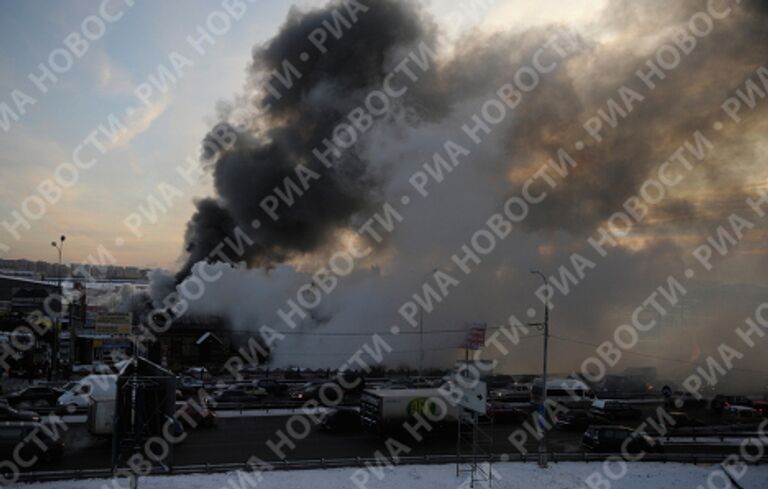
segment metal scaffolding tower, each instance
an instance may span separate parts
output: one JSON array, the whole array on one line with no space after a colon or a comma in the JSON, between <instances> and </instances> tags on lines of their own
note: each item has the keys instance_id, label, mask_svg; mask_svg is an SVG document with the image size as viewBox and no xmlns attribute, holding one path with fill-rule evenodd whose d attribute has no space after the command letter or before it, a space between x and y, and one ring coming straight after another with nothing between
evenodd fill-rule
<instances>
[{"instance_id":1,"label":"metal scaffolding tower","mask_svg":"<svg viewBox=\"0 0 768 489\"><path fill-rule=\"evenodd\" d=\"M474 488L476 482L485 482L487 487L492 487L493 475L492 463L493 459L493 417L485 416L462 408L458 421L457 456L456 475L469 474L470 488Z\"/></svg>"}]
</instances>

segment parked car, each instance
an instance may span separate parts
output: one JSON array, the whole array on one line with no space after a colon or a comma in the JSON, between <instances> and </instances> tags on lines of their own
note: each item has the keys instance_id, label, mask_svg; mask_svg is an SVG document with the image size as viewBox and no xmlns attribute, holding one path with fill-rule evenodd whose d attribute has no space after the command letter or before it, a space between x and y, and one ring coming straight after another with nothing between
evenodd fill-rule
<instances>
[{"instance_id":1,"label":"parked car","mask_svg":"<svg viewBox=\"0 0 768 489\"><path fill-rule=\"evenodd\" d=\"M694 428L703 427L707 424L698 419L692 417L684 412L668 412L669 416L674 420L674 424L673 428L679 429L680 428Z\"/></svg>"},{"instance_id":2,"label":"parked car","mask_svg":"<svg viewBox=\"0 0 768 489\"><path fill-rule=\"evenodd\" d=\"M709 407L715 412L721 414L729 407L734 406L753 407L753 402L745 396L724 395L716 395L712 400Z\"/></svg>"},{"instance_id":3,"label":"parked car","mask_svg":"<svg viewBox=\"0 0 768 489\"><path fill-rule=\"evenodd\" d=\"M382 384L376 385L371 387L371 389L376 390L404 390L409 388L405 384L389 381L391 382L386 382Z\"/></svg>"},{"instance_id":4,"label":"parked car","mask_svg":"<svg viewBox=\"0 0 768 489\"><path fill-rule=\"evenodd\" d=\"M528 414L524 411L509 403L492 401L487 404L487 415L492 418L494 423L503 424L512 424L521 422L527 418Z\"/></svg>"},{"instance_id":5,"label":"parked car","mask_svg":"<svg viewBox=\"0 0 768 489\"><path fill-rule=\"evenodd\" d=\"M281 396L286 394L289 389L288 385L284 383L274 379L258 379L253 382L256 386L260 388L265 390L269 395L276 396Z\"/></svg>"},{"instance_id":6,"label":"parked car","mask_svg":"<svg viewBox=\"0 0 768 489\"><path fill-rule=\"evenodd\" d=\"M489 396L493 401L522 403L529 403L531 399L531 387L527 384L508 384L505 388L497 389L491 391Z\"/></svg>"},{"instance_id":7,"label":"parked car","mask_svg":"<svg viewBox=\"0 0 768 489\"><path fill-rule=\"evenodd\" d=\"M204 387L204 383L201 379L188 376L177 377L177 387L183 391L196 391Z\"/></svg>"},{"instance_id":8,"label":"parked car","mask_svg":"<svg viewBox=\"0 0 768 489\"><path fill-rule=\"evenodd\" d=\"M737 405L732 405L724 408L723 414L725 418L734 423L758 423L762 421L762 414L752 407Z\"/></svg>"},{"instance_id":9,"label":"parked car","mask_svg":"<svg viewBox=\"0 0 768 489\"><path fill-rule=\"evenodd\" d=\"M210 380L212 377L210 373L207 368L203 367L190 367L183 371L183 376L191 377L203 380Z\"/></svg>"},{"instance_id":10,"label":"parked car","mask_svg":"<svg viewBox=\"0 0 768 489\"><path fill-rule=\"evenodd\" d=\"M340 392L343 397L342 389L333 387L322 387L326 384L339 384L334 380L317 380L310 381L289 392L291 399L298 401L305 401L314 399L331 403L335 403L339 401L338 397Z\"/></svg>"},{"instance_id":11,"label":"parked car","mask_svg":"<svg viewBox=\"0 0 768 489\"><path fill-rule=\"evenodd\" d=\"M486 381L487 386L489 390L493 390L505 388L506 386L514 383L514 378L510 375L501 374L497 374L489 377Z\"/></svg>"},{"instance_id":12,"label":"parked car","mask_svg":"<svg viewBox=\"0 0 768 489\"><path fill-rule=\"evenodd\" d=\"M688 391L676 390L672 394L665 402L666 407L670 408L681 409L700 408L706 406L707 401L702 398L698 398Z\"/></svg>"},{"instance_id":13,"label":"parked car","mask_svg":"<svg viewBox=\"0 0 768 489\"><path fill-rule=\"evenodd\" d=\"M176 401L175 419L184 425L185 428L208 427L214 426L216 417L214 412L204 405L195 406L186 401Z\"/></svg>"},{"instance_id":14,"label":"parked car","mask_svg":"<svg viewBox=\"0 0 768 489\"><path fill-rule=\"evenodd\" d=\"M633 455L642 451L647 452L661 452L661 446L650 437L644 434L637 433L629 427L615 426L589 426L585 432L582 441L582 445L588 450L603 453L615 453L620 452L625 449Z\"/></svg>"},{"instance_id":15,"label":"parked car","mask_svg":"<svg viewBox=\"0 0 768 489\"><path fill-rule=\"evenodd\" d=\"M39 422L22 421L0 422L0 456L4 459L11 459L17 454L25 460L30 460L34 457L44 460L53 460L60 457L63 452L63 440L51 437L51 430L44 430Z\"/></svg>"},{"instance_id":16,"label":"parked car","mask_svg":"<svg viewBox=\"0 0 768 489\"><path fill-rule=\"evenodd\" d=\"M424 377L414 377L406 380L406 384L411 388L428 388L435 387L435 381L428 379Z\"/></svg>"},{"instance_id":17,"label":"parked car","mask_svg":"<svg viewBox=\"0 0 768 489\"><path fill-rule=\"evenodd\" d=\"M753 406L762 416L767 417L768 417L768 401L764 400L759 400L757 401L753 401Z\"/></svg>"},{"instance_id":18,"label":"parked car","mask_svg":"<svg viewBox=\"0 0 768 489\"><path fill-rule=\"evenodd\" d=\"M587 411L585 410L576 410L574 409L557 415L554 424L555 428L562 431L574 431L583 432L589 426L591 419Z\"/></svg>"},{"instance_id":19,"label":"parked car","mask_svg":"<svg viewBox=\"0 0 768 489\"><path fill-rule=\"evenodd\" d=\"M36 413L32 411L18 410L4 402L0 402L0 421L27 421L40 422L40 416Z\"/></svg>"},{"instance_id":20,"label":"parked car","mask_svg":"<svg viewBox=\"0 0 768 489\"><path fill-rule=\"evenodd\" d=\"M215 404L230 404L251 405L260 404L263 399L263 395L252 394L243 389L233 388L219 392L214 398Z\"/></svg>"},{"instance_id":21,"label":"parked car","mask_svg":"<svg viewBox=\"0 0 768 489\"><path fill-rule=\"evenodd\" d=\"M242 384L234 384L230 385L218 390L218 391L233 390L240 390L246 393L263 398L268 395L267 390L254 383L244 383Z\"/></svg>"},{"instance_id":22,"label":"parked car","mask_svg":"<svg viewBox=\"0 0 768 489\"><path fill-rule=\"evenodd\" d=\"M626 403L612 400L594 400L588 414L594 418L610 421L628 421L638 419L642 417L642 411Z\"/></svg>"},{"instance_id":23,"label":"parked car","mask_svg":"<svg viewBox=\"0 0 768 489\"><path fill-rule=\"evenodd\" d=\"M61 389L50 387L34 386L30 386L7 396L5 399L10 406L23 408L34 407L48 407L55 406L57 399L64 393Z\"/></svg>"},{"instance_id":24,"label":"parked car","mask_svg":"<svg viewBox=\"0 0 768 489\"><path fill-rule=\"evenodd\" d=\"M360 414L357 410L345 408L332 409L323 414L320 422L320 426L323 430L334 433L346 433L360 431L361 427Z\"/></svg>"},{"instance_id":25,"label":"parked car","mask_svg":"<svg viewBox=\"0 0 768 489\"><path fill-rule=\"evenodd\" d=\"M107 364L97 362L93 364L77 364L72 367L72 372L77 375L102 374L115 374L115 369L111 366Z\"/></svg>"}]
</instances>

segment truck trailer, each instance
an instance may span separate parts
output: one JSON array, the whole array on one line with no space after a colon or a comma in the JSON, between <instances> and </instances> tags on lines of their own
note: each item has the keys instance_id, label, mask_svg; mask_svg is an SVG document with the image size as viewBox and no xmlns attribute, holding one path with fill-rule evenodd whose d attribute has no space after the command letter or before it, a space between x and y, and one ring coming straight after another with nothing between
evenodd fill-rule
<instances>
[{"instance_id":1,"label":"truck trailer","mask_svg":"<svg viewBox=\"0 0 768 489\"><path fill-rule=\"evenodd\" d=\"M361 396L360 415L361 423L368 428L382 430L399 425L418 416L422 417L432 424L439 424L457 420L461 409L452 398L444 391L438 388L422 388L420 389L395 389L365 390Z\"/></svg>"}]
</instances>

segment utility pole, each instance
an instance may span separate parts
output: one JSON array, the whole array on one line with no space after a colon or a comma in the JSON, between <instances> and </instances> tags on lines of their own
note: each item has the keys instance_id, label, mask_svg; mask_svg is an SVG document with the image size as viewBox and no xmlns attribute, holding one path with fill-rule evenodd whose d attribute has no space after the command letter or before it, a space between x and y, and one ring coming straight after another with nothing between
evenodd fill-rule
<instances>
[{"instance_id":1,"label":"utility pole","mask_svg":"<svg viewBox=\"0 0 768 489\"><path fill-rule=\"evenodd\" d=\"M419 377L423 377L423 366L424 356L423 333L423 316L424 310L421 306L419 314L419 326L420 344L419 351L420 355L419 360Z\"/></svg>"},{"instance_id":2,"label":"utility pole","mask_svg":"<svg viewBox=\"0 0 768 489\"><path fill-rule=\"evenodd\" d=\"M57 378L58 364L58 348L60 327L61 327L60 319L63 309L63 300L62 279L61 274L62 272L63 248L66 237L67 236L61 235L58 243L52 240L51 245L58 250L58 261L59 267L57 275L58 289L58 310L56 315L53 334L54 334L52 349L51 368L49 372L49 380L54 380Z\"/></svg>"},{"instance_id":3,"label":"utility pole","mask_svg":"<svg viewBox=\"0 0 768 489\"><path fill-rule=\"evenodd\" d=\"M529 273L540 276L542 280L547 293L544 311L544 319L543 323L528 323L532 326L543 326L543 362L541 403L539 409L539 427L543 432L539 442L539 466L543 468L548 468L547 453L547 446L548 430L546 427L545 418L547 410L547 384L548 362L549 319L549 295L548 291L549 287L547 278L543 273L537 270L533 270Z\"/></svg>"},{"instance_id":4,"label":"utility pole","mask_svg":"<svg viewBox=\"0 0 768 489\"><path fill-rule=\"evenodd\" d=\"M424 331L423 327L424 309L422 305L419 311L419 334L420 338L419 357L419 377L423 377L424 348ZM432 276L439 270L436 268L431 271L429 275Z\"/></svg>"}]
</instances>

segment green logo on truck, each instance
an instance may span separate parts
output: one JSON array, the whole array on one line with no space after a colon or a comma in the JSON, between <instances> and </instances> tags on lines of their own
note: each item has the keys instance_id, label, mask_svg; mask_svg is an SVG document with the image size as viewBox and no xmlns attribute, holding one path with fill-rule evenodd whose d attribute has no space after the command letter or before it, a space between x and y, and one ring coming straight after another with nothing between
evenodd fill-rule
<instances>
[{"instance_id":1,"label":"green logo on truck","mask_svg":"<svg viewBox=\"0 0 768 489\"><path fill-rule=\"evenodd\" d=\"M424 416L433 417L438 414L438 410L436 404L432 398L415 398L408 405L408 414L412 416L419 414Z\"/></svg>"}]
</instances>

